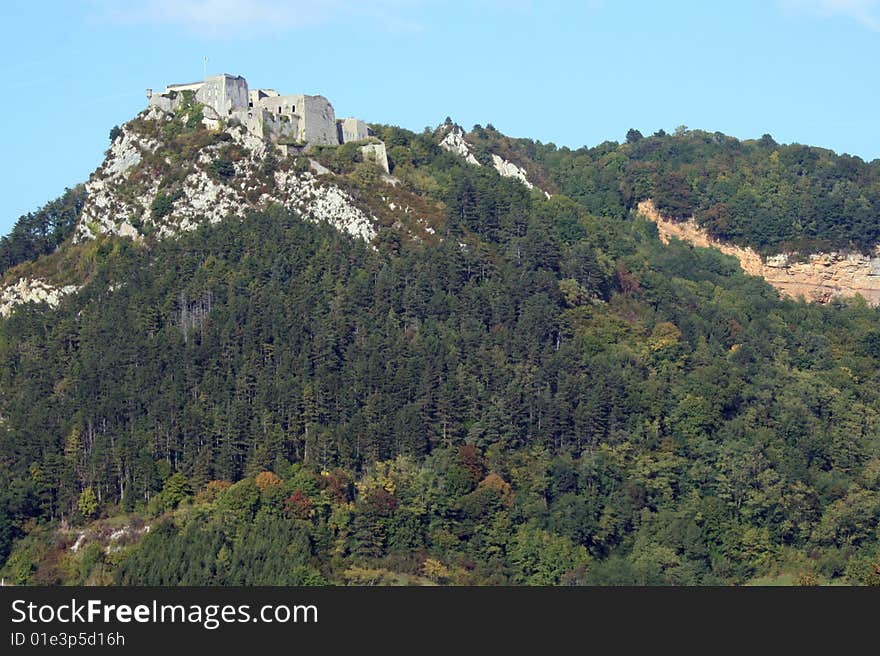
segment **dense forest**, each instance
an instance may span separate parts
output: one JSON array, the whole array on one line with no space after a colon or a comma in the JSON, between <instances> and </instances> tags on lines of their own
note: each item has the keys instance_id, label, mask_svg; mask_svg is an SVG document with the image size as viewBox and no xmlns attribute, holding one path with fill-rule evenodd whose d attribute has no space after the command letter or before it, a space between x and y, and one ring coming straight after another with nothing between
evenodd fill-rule
<instances>
[{"instance_id":1,"label":"dense forest","mask_svg":"<svg viewBox=\"0 0 880 656\"><path fill-rule=\"evenodd\" d=\"M860 158L800 144L780 145L768 134L757 140L741 141L723 134L688 129L682 126L671 135L661 131L647 138L636 130L629 130L625 143L606 142L592 148L570 149L524 140L512 140L491 129L476 129L470 134L480 149L513 153L539 164L554 187L596 214L624 218L638 201L651 197L665 215L681 221L692 217L715 238L754 248L764 254L792 251L805 253L832 250L870 251L880 242L880 159L867 163Z\"/></svg>"},{"instance_id":2,"label":"dense forest","mask_svg":"<svg viewBox=\"0 0 880 656\"><path fill-rule=\"evenodd\" d=\"M3 576L16 583L239 584L447 583L456 584L603 584L880 583L880 324L877 311L858 299L819 305L787 300L716 251L658 242L655 226L631 214L635 199L650 196L678 219L693 214L719 236L770 250L805 243L864 248L877 242L877 165L808 148L683 131L574 151L502 136L489 126L469 133L475 144L522 161L551 198L439 149L435 135L376 125L403 186L442 205L434 242L407 238L388 226L370 246L276 207L159 242L103 237L58 251L90 274L88 284L56 309L25 305L0 323L0 496L0 559ZM352 152L341 150L324 161L365 195L381 183Z\"/></svg>"}]
</instances>

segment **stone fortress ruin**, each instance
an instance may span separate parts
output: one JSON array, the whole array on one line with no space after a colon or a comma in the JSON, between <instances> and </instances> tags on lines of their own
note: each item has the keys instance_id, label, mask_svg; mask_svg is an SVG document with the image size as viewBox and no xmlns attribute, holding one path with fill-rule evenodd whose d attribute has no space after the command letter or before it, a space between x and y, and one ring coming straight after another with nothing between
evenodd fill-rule
<instances>
[{"instance_id":1,"label":"stone fortress ruin","mask_svg":"<svg viewBox=\"0 0 880 656\"><path fill-rule=\"evenodd\" d=\"M208 128L218 129L223 121L238 120L254 136L276 143L284 152L290 147L306 148L316 145L338 145L371 139L370 131L365 122L355 118L336 119L333 107L327 98L319 95L281 95L273 89L250 89L244 77L222 74L206 77L204 81L169 85L160 94L147 89L149 105L167 112L176 112L190 95L204 107L204 122ZM376 139L371 143L361 147L365 158L373 160L387 173L389 168L384 144Z\"/></svg>"}]
</instances>

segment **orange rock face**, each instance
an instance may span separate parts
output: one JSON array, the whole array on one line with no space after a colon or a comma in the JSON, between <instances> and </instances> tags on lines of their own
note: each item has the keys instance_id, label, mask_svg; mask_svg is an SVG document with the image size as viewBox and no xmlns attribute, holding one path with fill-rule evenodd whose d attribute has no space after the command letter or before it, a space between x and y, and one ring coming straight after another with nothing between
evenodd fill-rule
<instances>
[{"instance_id":1,"label":"orange rock face","mask_svg":"<svg viewBox=\"0 0 880 656\"><path fill-rule=\"evenodd\" d=\"M753 275L760 276L787 296L825 303L837 296L850 297L860 294L872 306L880 306L880 245L873 256L866 256L859 253L843 253L835 252L810 254L805 261L795 261L794 257L784 254L764 258L750 248L744 248L714 240L692 220L677 223L662 216L650 199L638 203L638 213L657 224L660 238L666 244L673 237L696 246L717 248L723 253L737 258L744 272Z\"/></svg>"}]
</instances>

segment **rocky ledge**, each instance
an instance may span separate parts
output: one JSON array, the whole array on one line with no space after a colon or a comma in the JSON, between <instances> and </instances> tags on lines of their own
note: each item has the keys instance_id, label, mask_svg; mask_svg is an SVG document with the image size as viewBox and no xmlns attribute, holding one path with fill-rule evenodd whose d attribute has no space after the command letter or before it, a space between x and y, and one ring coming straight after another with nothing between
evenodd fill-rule
<instances>
[{"instance_id":1,"label":"rocky ledge","mask_svg":"<svg viewBox=\"0 0 880 656\"><path fill-rule=\"evenodd\" d=\"M45 303L54 308L61 302L62 298L76 291L78 287L74 285L56 287L42 280L36 279L20 278L17 282L0 289L0 316L8 316L15 307L27 303Z\"/></svg>"},{"instance_id":2,"label":"rocky ledge","mask_svg":"<svg viewBox=\"0 0 880 656\"><path fill-rule=\"evenodd\" d=\"M715 240L692 219L682 222L676 222L662 215L650 199L638 203L638 213L657 224L660 238L665 243L675 238L697 246L715 248L738 259L742 268L746 273L762 277L786 296L795 298L802 297L809 301L826 303L836 297L851 297L859 294L872 306L880 306L880 246L871 257L860 253L846 252L813 253L806 256L795 254L781 254L764 258L751 248L744 248Z\"/></svg>"}]
</instances>

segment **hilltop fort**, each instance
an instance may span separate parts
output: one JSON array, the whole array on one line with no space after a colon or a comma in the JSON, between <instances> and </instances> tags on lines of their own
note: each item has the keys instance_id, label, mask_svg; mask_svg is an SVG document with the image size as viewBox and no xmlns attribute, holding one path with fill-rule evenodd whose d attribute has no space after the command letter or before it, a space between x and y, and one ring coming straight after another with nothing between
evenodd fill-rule
<instances>
[{"instance_id":1,"label":"hilltop fort","mask_svg":"<svg viewBox=\"0 0 880 656\"><path fill-rule=\"evenodd\" d=\"M169 85L160 94L147 89L149 105L167 112L176 112L187 99L192 97L204 107L204 124L210 128L218 129L223 121L238 120L253 135L277 144L285 150L287 146L339 145L351 142L364 141L372 136L365 122L356 118L337 119L332 105L324 96L303 94L283 95L272 89L250 89L245 77L225 74L206 77L204 81ZM388 167L384 143L378 142L364 146L364 151L387 171Z\"/></svg>"}]
</instances>

